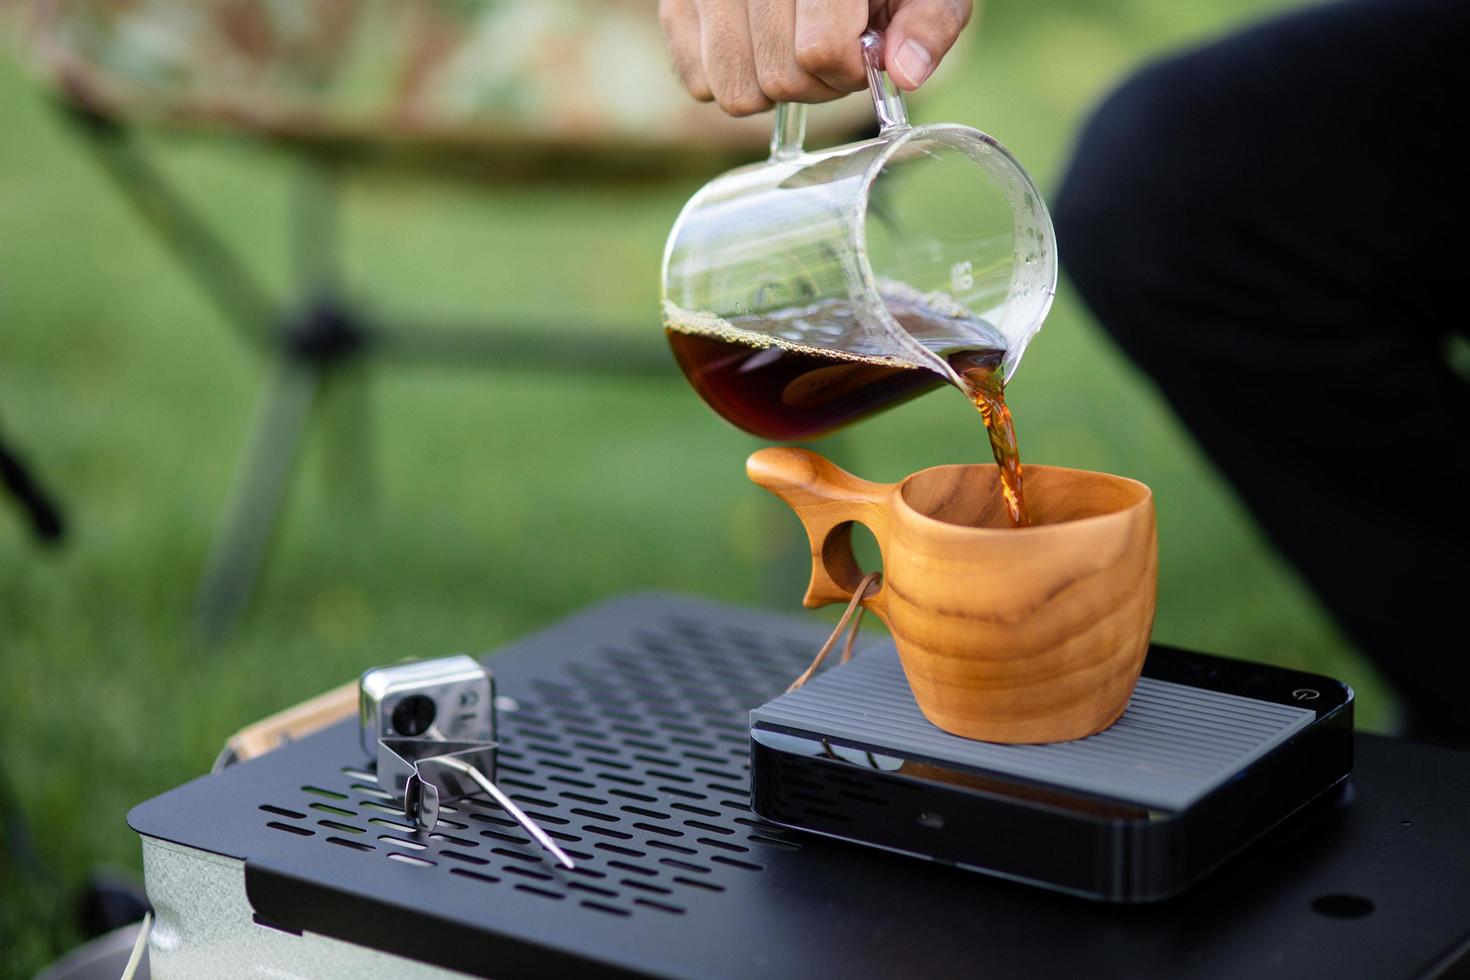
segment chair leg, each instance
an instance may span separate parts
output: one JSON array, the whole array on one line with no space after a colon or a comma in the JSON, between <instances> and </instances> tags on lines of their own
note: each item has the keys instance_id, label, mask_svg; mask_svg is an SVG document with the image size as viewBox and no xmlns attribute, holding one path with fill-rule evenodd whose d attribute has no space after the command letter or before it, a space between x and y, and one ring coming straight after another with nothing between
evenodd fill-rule
<instances>
[{"instance_id":1,"label":"chair leg","mask_svg":"<svg viewBox=\"0 0 1470 980\"><path fill-rule=\"evenodd\" d=\"M192 278L227 323L252 345L270 346L279 320L278 308L238 255L139 147L135 134L126 125L70 107L69 112L94 159L127 202L177 262Z\"/></svg>"},{"instance_id":2,"label":"chair leg","mask_svg":"<svg viewBox=\"0 0 1470 980\"><path fill-rule=\"evenodd\" d=\"M293 277L301 294L317 301L329 304L341 293L341 175L332 160L309 156L301 161L292 185L289 236L289 254Z\"/></svg>"},{"instance_id":3,"label":"chair leg","mask_svg":"<svg viewBox=\"0 0 1470 980\"><path fill-rule=\"evenodd\" d=\"M266 388L258 402L252 429L225 515L212 542L197 594L194 622L196 633L204 639L219 639L230 633L239 621L247 605L274 535L321 380L320 367L283 357L276 362Z\"/></svg>"},{"instance_id":4,"label":"chair leg","mask_svg":"<svg viewBox=\"0 0 1470 980\"><path fill-rule=\"evenodd\" d=\"M293 189L290 234L292 271L299 293L309 301L306 313L288 328L288 340L298 352L314 358L323 366L322 417L325 437L320 440L326 488L336 501L348 507L365 507L375 499L376 476L371 395L372 374L364 356L376 340L373 332L341 298L341 175L334 159L310 156L301 161Z\"/></svg>"},{"instance_id":5,"label":"chair leg","mask_svg":"<svg viewBox=\"0 0 1470 980\"><path fill-rule=\"evenodd\" d=\"M21 458L0 439L0 485L6 488L21 507L33 532L42 543L57 544L64 536L64 526L59 507L47 492L41 487Z\"/></svg>"},{"instance_id":6,"label":"chair leg","mask_svg":"<svg viewBox=\"0 0 1470 980\"><path fill-rule=\"evenodd\" d=\"M322 434L318 440L323 484L335 503L351 511L370 512L378 498L378 461L374 435L373 374L371 365L363 359L337 366L324 376L318 421Z\"/></svg>"}]
</instances>

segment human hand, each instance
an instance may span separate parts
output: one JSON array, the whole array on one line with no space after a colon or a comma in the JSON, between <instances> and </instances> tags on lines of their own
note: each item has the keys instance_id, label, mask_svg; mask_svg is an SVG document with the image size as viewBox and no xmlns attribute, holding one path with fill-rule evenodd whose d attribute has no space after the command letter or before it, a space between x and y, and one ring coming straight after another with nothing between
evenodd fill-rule
<instances>
[{"instance_id":1,"label":"human hand","mask_svg":"<svg viewBox=\"0 0 1470 980\"><path fill-rule=\"evenodd\" d=\"M676 70L688 92L700 101L715 101L730 115L743 116L769 109L777 102L824 102L867 87L858 38L870 27L885 31L884 66L897 86L909 92L921 86L948 51L971 16L972 0L660 0L660 18Z\"/></svg>"}]
</instances>

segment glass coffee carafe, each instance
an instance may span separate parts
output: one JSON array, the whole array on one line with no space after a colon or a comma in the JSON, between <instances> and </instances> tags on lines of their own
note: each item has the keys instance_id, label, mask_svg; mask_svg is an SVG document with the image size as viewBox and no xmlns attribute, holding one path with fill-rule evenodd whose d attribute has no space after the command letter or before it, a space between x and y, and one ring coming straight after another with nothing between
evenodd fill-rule
<instances>
[{"instance_id":1,"label":"glass coffee carafe","mask_svg":"<svg viewBox=\"0 0 1470 980\"><path fill-rule=\"evenodd\" d=\"M881 134L873 139L820 151L803 149L806 106L778 105L769 160L725 173L702 188L685 206L667 241L663 273L663 319L674 353L691 384L716 411L742 429L771 440L811 439L948 382L966 392L977 371L1008 381L1048 311L1055 289L1057 262L1049 213L1033 181L1009 152L985 133L961 125L909 125L902 96L881 69L881 36L870 30L861 41Z\"/></svg>"}]
</instances>

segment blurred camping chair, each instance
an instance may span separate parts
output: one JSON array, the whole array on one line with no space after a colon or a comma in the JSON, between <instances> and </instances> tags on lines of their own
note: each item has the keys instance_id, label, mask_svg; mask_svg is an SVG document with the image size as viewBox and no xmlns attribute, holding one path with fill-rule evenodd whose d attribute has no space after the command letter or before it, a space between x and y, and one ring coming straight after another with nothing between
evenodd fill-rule
<instances>
[{"instance_id":1,"label":"blurred camping chair","mask_svg":"<svg viewBox=\"0 0 1470 980\"><path fill-rule=\"evenodd\" d=\"M194 617L202 633L220 635L237 623L258 576L295 467L297 451L324 380L366 355L504 367L672 376L671 360L648 328L644 347L602 330L496 325L486 329L378 322L352 306L337 276L336 190L346 174L372 164L415 176L460 176L504 182L537 179L622 180L673 174L709 174L764 152L768 120L735 121L687 99L668 70L653 6L645 0L38 0L28 35L39 66L106 173L240 336L268 359L270 369L233 491L202 574ZM297 294L284 302L266 293L234 250L151 162L137 131L143 127L234 136L273 144L300 162L300 185L291 212L291 259ZM860 125L868 110L855 102L823 115L830 133Z\"/></svg>"}]
</instances>

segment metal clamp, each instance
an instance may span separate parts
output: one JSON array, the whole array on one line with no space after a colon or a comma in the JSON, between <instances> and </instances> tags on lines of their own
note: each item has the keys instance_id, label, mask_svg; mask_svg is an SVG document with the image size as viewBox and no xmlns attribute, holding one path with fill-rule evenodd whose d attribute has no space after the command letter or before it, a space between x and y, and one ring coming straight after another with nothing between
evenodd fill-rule
<instances>
[{"instance_id":1,"label":"metal clamp","mask_svg":"<svg viewBox=\"0 0 1470 980\"><path fill-rule=\"evenodd\" d=\"M383 738L378 741L377 773L380 786L403 803L405 815L414 820L422 831L431 832L436 825L442 803L484 793L488 795L565 868L576 867L571 859L487 774L495 772L496 742L456 741L417 737L412 738Z\"/></svg>"}]
</instances>

